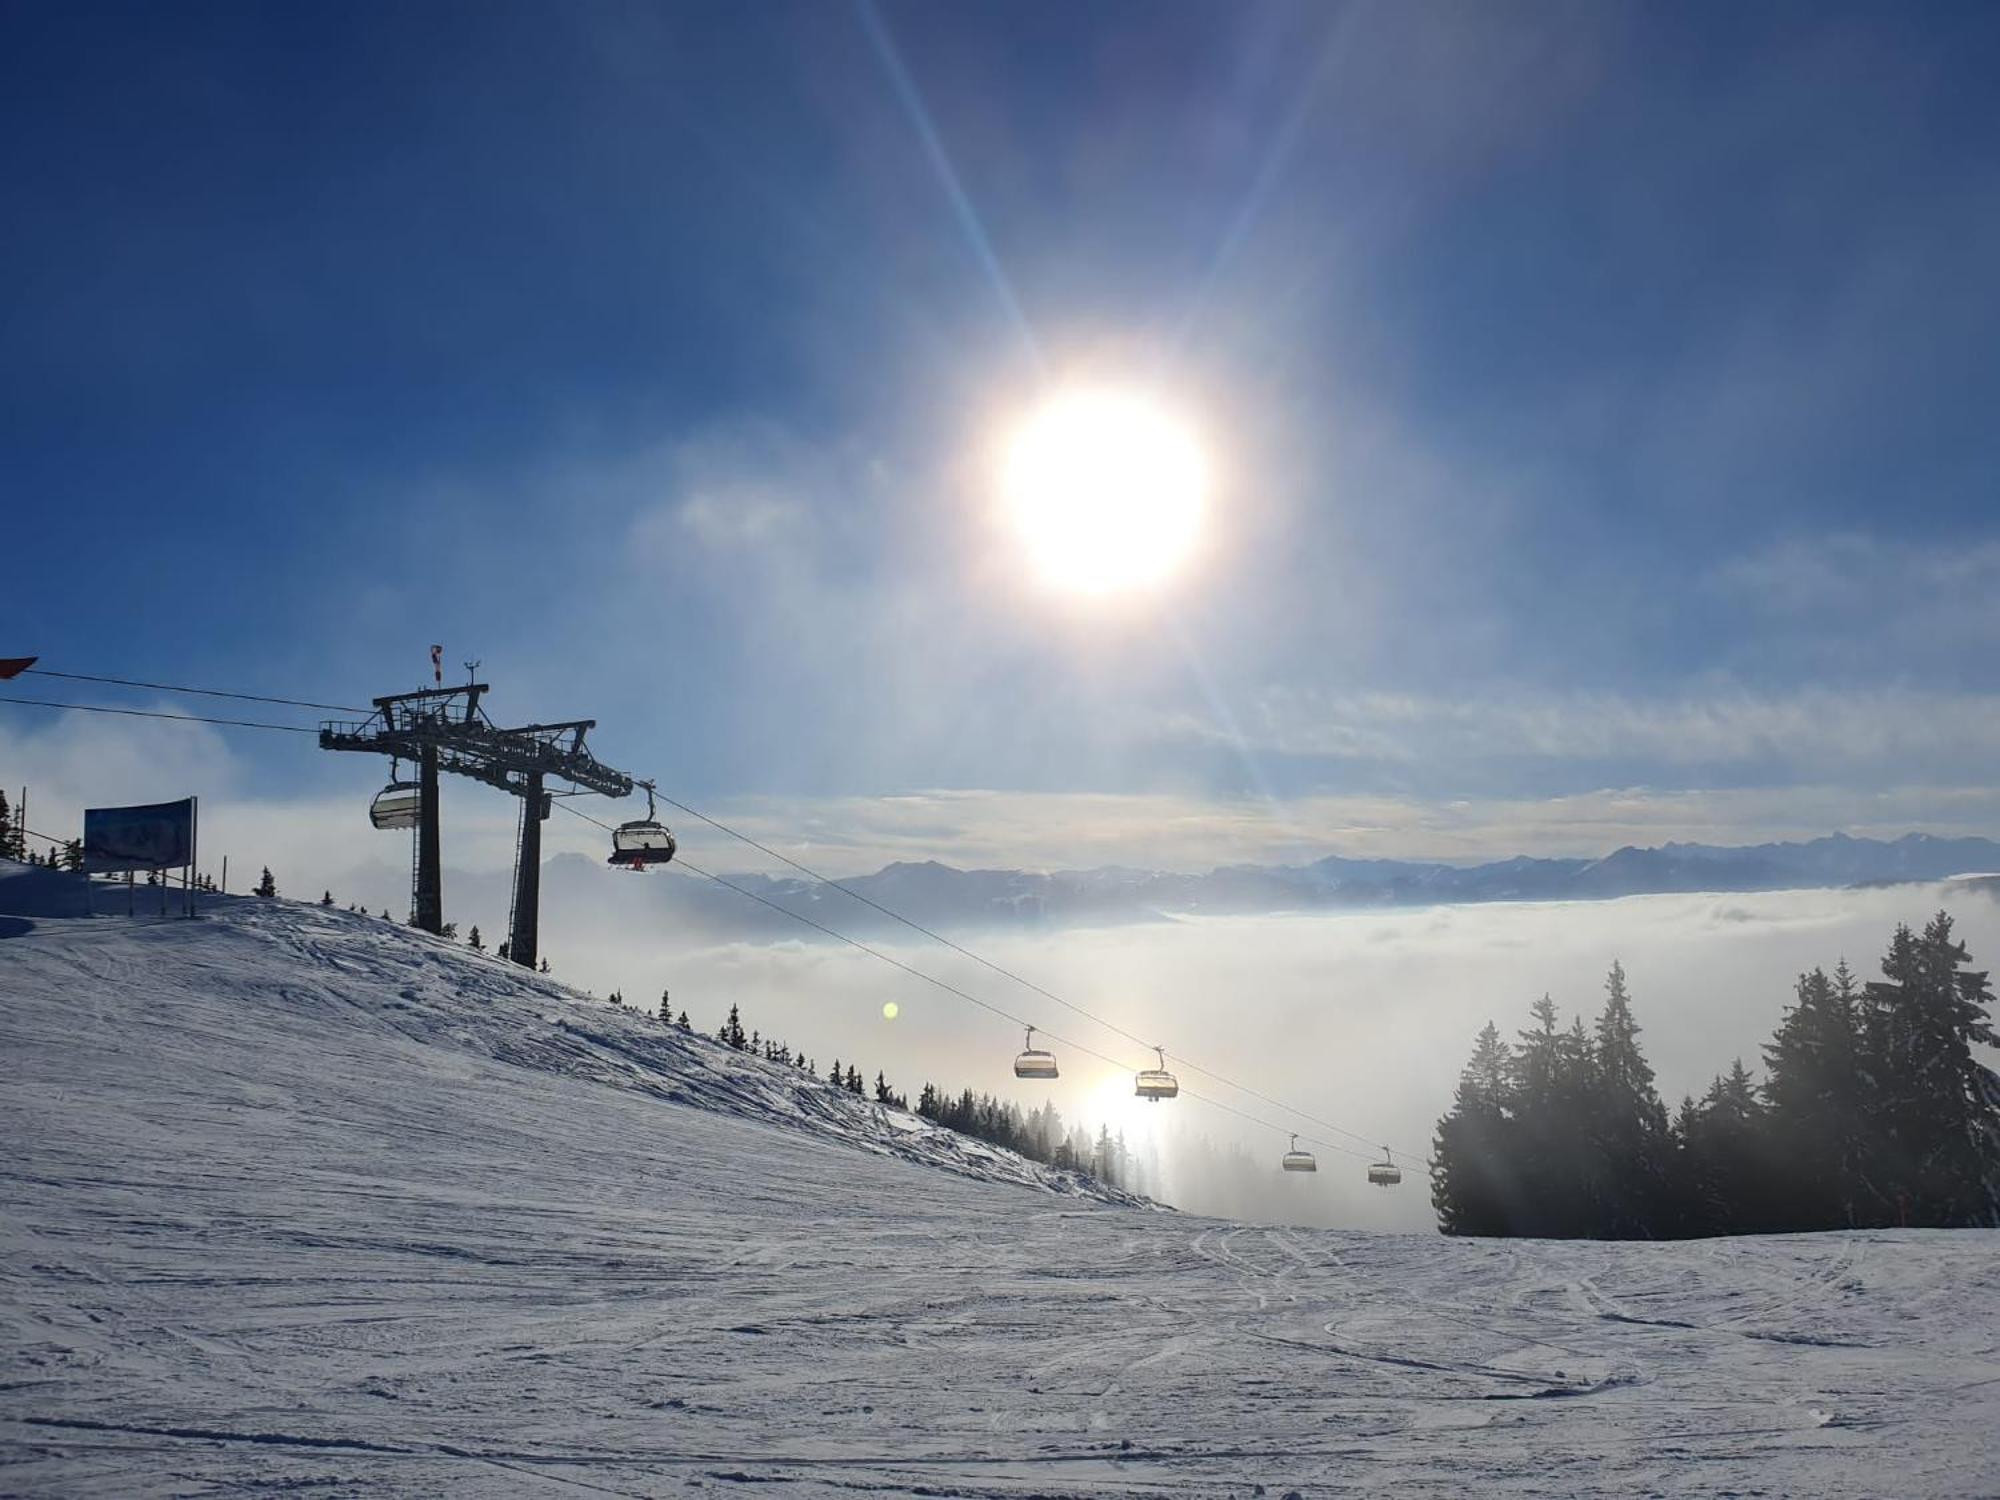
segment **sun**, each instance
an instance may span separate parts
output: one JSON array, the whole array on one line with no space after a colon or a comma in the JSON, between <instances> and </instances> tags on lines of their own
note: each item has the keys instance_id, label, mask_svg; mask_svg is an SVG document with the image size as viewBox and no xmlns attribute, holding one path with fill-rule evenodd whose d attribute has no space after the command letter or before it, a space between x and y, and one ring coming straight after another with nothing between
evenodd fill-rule
<instances>
[{"instance_id":1,"label":"sun","mask_svg":"<svg viewBox=\"0 0 2000 1500\"><path fill-rule=\"evenodd\" d=\"M1014 434L1005 454L1001 486L1007 515L1041 578L1053 587L1079 595L1106 596L1157 587L1186 564L1201 531L1209 480L1206 458L1191 428L1158 402L1138 392L1114 389L1076 389L1058 393L1033 412Z\"/></svg>"}]
</instances>

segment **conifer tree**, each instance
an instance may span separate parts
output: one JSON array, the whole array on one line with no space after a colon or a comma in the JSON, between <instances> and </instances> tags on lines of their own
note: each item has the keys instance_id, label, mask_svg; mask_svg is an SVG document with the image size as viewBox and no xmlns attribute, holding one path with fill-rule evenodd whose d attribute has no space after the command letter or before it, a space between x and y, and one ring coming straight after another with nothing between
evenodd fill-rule
<instances>
[{"instance_id":1,"label":"conifer tree","mask_svg":"<svg viewBox=\"0 0 2000 1500\"><path fill-rule=\"evenodd\" d=\"M1663 1236L1682 1238L1703 1234L1706 1215L1702 1182L1702 1164L1697 1162L1693 1143L1700 1130L1699 1108L1692 1097L1684 1094L1670 1125L1666 1191L1658 1227Z\"/></svg>"},{"instance_id":2,"label":"conifer tree","mask_svg":"<svg viewBox=\"0 0 2000 1500\"><path fill-rule=\"evenodd\" d=\"M1520 1035L1514 1054L1514 1173L1521 1226L1517 1232L1559 1237L1587 1234L1593 1222L1595 1185L1587 1168L1586 1119L1591 1070L1590 1038L1580 1019L1566 1031L1558 1029L1558 1014L1551 998L1545 994L1530 1010L1537 1025Z\"/></svg>"},{"instance_id":3,"label":"conifer tree","mask_svg":"<svg viewBox=\"0 0 2000 1500\"><path fill-rule=\"evenodd\" d=\"M540 960L539 972L545 975L551 973L551 966L548 958L545 956Z\"/></svg>"},{"instance_id":4,"label":"conifer tree","mask_svg":"<svg viewBox=\"0 0 2000 1500\"><path fill-rule=\"evenodd\" d=\"M467 941L469 947L475 951L484 951L484 946L479 927L475 924L470 930Z\"/></svg>"},{"instance_id":5,"label":"conifer tree","mask_svg":"<svg viewBox=\"0 0 2000 1500\"><path fill-rule=\"evenodd\" d=\"M1918 1225L2000 1225L2000 1082L1972 1049L2000 1045L1989 1018L1993 995L1986 972L1970 970L1966 946L1954 938L1952 918L1940 911L1918 936L1899 926L1883 964L1884 981L1866 985L1868 1064L1874 1080L1874 1120L1868 1169L1880 1188L1894 1182L1894 1221ZM1890 1204L1880 1205L1886 1223Z\"/></svg>"},{"instance_id":6,"label":"conifer tree","mask_svg":"<svg viewBox=\"0 0 2000 1500\"><path fill-rule=\"evenodd\" d=\"M683 1009L680 1013L676 1022L677 1029L684 1033L692 1033L693 1029L687 1012Z\"/></svg>"},{"instance_id":7,"label":"conifer tree","mask_svg":"<svg viewBox=\"0 0 2000 1500\"><path fill-rule=\"evenodd\" d=\"M1513 1060L1495 1025L1490 1020L1477 1038L1471 1059L1462 1071L1451 1111L1439 1122L1431 1167L1432 1199L1442 1232L1453 1235L1498 1235L1521 1232L1515 1225L1521 1208L1513 1175L1510 1106L1512 1091Z\"/></svg>"},{"instance_id":8,"label":"conifer tree","mask_svg":"<svg viewBox=\"0 0 2000 1500\"><path fill-rule=\"evenodd\" d=\"M25 861L26 845L24 824L15 815L4 791L0 791L0 856L17 861Z\"/></svg>"},{"instance_id":9,"label":"conifer tree","mask_svg":"<svg viewBox=\"0 0 2000 1500\"><path fill-rule=\"evenodd\" d=\"M1832 978L1819 968L1798 978L1794 1001L1764 1053L1769 1077L1763 1090L1769 1105L1765 1146L1772 1162L1784 1167L1771 1173L1770 1219L1773 1228L1807 1229L1856 1224L1865 1211L1863 1177L1869 1108L1863 1071L1855 979L1843 959Z\"/></svg>"},{"instance_id":10,"label":"conifer tree","mask_svg":"<svg viewBox=\"0 0 2000 1500\"><path fill-rule=\"evenodd\" d=\"M1740 1057L1726 1074L1717 1076L1700 1102L1690 1111L1683 1107L1682 1137L1677 1145L1684 1156L1675 1177L1684 1199L1682 1232L1697 1234L1749 1233L1767 1226L1767 1208L1763 1191L1769 1176L1759 1167L1763 1106Z\"/></svg>"},{"instance_id":11,"label":"conifer tree","mask_svg":"<svg viewBox=\"0 0 2000 1500\"><path fill-rule=\"evenodd\" d=\"M734 1050L743 1051L748 1049L748 1038L741 1025L738 1005L732 1004L726 1020L718 1032L718 1040Z\"/></svg>"},{"instance_id":12,"label":"conifer tree","mask_svg":"<svg viewBox=\"0 0 2000 1500\"><path fill-rule=\"evenodd\" d=\"M269 867L264 866L258 883L254 888L254 894L260 897L268 898L275 897L278 893L277 885Z\"/></svg>"},{"instance_id":13,"label":"conifer tree","mask_svg":"<svg viewBox=\"0 0 2000 1500\"><path fill-rule=\"evenodd\" d=\"M874 1088L875 1099L877 1103L884 1104L894 1103L894 1096L886 1081L885 1073L879 1069Z\"/></svg>"},{"instance_id":14,"label":"conifer tree","mask_svg":"<svg viewBox=\"0 0 2000 1500\"><path fill-rule=\"evenodd\" d=\"M1593 1090L1587 1117L1587 1147L1594 1157L1590 1170L1597 1187L1597 1221L1592 1232L1605 1237L1623 1238L1648 1236L1665 1200L1669 1146L1666 1111L1654 1088L1654 1073L1637 1045L1640 1029L1634 1017L1622 965L1614 961L1606 982L1606 1001L1597 1023L1591 1047L1593 1064L1589 1077Z\"/></svg>"},{"instance_id":15,"label":"conifer tree","mask_svg":"<svg viewBox=\"0 0 2000 1500\"><path fill-rule=\"evenodd\" d=\"M673 1021L673 1013L671 1008L669 991L663 988L660 998L658 1009L658 1019L662 1025L671 1025Z\"/></svg>"}]
</instances>

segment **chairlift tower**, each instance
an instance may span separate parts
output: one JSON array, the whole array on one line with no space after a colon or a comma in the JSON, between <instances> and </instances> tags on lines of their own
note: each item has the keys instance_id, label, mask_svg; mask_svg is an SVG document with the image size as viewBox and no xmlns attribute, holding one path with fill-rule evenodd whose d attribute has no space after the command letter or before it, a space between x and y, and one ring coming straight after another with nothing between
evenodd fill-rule
<instances>
[{"instance_id":1,"label":"chairlift tower","mask_svg":"<svg viewBox=\"0 0 2000 1500\"><path fill-rule=\"evenodd\" d=\"M584 744L595 719L502 728L493 724L479 704L489 685L475 682L374 698L375 713L363 721L324 721L318 734L321 749L379 754L416 763L420 772L414 900L415 926L441 936L443 927L438 780L440 772L466 776L522 799L508 952L512 961L530 969L537 964L541 822L548 816L553 796L586 792L612 797L627 797L635 787L631 777L594 759ZM549 779L567 782L576 792L552 793L545 788Z\"/></svg>"}]
</instances>

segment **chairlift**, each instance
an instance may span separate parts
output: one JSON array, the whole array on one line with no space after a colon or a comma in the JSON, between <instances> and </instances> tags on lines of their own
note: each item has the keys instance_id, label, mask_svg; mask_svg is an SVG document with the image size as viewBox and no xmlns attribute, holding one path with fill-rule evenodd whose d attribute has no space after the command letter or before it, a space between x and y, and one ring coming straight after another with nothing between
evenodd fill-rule
<instances>
[{"instance_id":1,"label":"chairlift","mask_svg":"<svg viewBox=\"0 0 2000 1500\"><path fill-rule=\"evenodd\" d=\"M613 851L606 862L640 871L653 864L665 864L671 860L677 847L673 834L655 818L654 783L648 781L636 783L645 789L648 800L648 813L645 819L624 822L613 833Z\"/></svg>"},{"instance_id":2,"label":"chairlift","mask_svg":"<svg viewBox=\"0 0 2000 1500\"><path fill-rule=\"evenodd\" d=\"M1158 1059L1158 1068L1139 1071L1136 1076L1135 1095L1153 1102L1177 1097L1179 1090L1176 1076L1165 1068L1163 1049L1155 1048Z\"/></svg>"},{"instance_id":3,"label":"chairlift","mask_svg":"<svg viewBox=\"0 0 2000 1500\"><path fill-rule=\"evenodd\" d=\"M1313 1154L1298 1147L1298 1137L1295 1133L1290 1136L1290 1148L1282 1157L1281 1166L1284 1171L1316 1173L1316 1160Z\"/></svg>"},{"instance_id":4,"label":"chairlift","mask_svg":"<svg viewBox=\"0 0 2000 1500\"><path fill-rule=\"evenodd\" d=\"M1367 1179L1370 1184L1381 1187L1391 1187L1399 1185L1402 1180L1402 1173L1400 1168L1394 1161L1389 1149L1385 1146L1383 1160L1369 1165L1367 1172Z\"/></svg>"},{"instance_id":5,"label":"chairlift","mask_svg":"<svg viewBox=\"0 0 2000 1500\"><path fill-rule=\"evenodd\" d=\"M420 820L421 790L418 782L393 779L371 801L369 812L373 826L378 829L396 830L415 827ZM392 767L392 777L396 768Z\"/></svg>"},{"instance_id":6,"label":"chairlift","mask_svg":"<svg viewBox=\"0 0 2000 1500\"><path fill-rule=\"evenodd\" d=\"M1054 1079L1059 1076L1056 1058L1052 1052L1033 1048L1034 1027L1030 1026L1026 1029L1025 1049L1015 1058L1014 1073L1017 1078L1032 1079Z\"/></svg>"}]
</instances>

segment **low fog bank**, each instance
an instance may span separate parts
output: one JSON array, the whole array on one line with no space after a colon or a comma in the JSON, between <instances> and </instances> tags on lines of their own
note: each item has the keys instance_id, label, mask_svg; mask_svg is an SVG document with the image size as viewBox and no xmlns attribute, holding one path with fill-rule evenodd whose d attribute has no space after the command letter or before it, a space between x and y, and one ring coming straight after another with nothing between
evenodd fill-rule
<instances>
[{"instance_id":1,"label":"low fog bank","mask_svg":"<svg viewBox=\"0 0 2000 1500\"><path fill-rule=\"evenodd\" d=\"M1846 959L1871 979L1895 925L1950 909L1978 964L2000 961L2000 911L1990 882L1966 881L1875 888L1466 906L1325 915L1209 918L1038 935L988 934L975 940L983 955L1177 1053L1399 1151L1424 1153L1478 1028L1492 1018L1508 1036L1527 1024L1527 1006L1547 991L1566 1014L1596 1012L1611 961L1624 963L1661 1092L1671 1105L1740 1055L1754 1067L1801 970ZM1063 1075L1054 1085L1017 1082L1010 1067L1021 1037L1004 1021L853 949L826 940L720 944L620 922L614 910L646 883L686 876L606 877L603 904L564 901L562 921L545 929L561 975L602 995L618 987L631 1003L653 1009L664 987L699 1028L712 1032L735 1002L747 1025L810 1052L822 1070L837 1057L915 1097L923 1082L992 1093L1030 1107L1050 1098L1068 1121L1124 1132L1135 1158L1158 1161L1157 1193L1184 1209L1283 1223L1422 1229L1433 1225L1422 1161L1408 1163L1402 1189L1369 1189L1361 1160L1320 1146L1317 1176L1281 1176L1277 1164L1286 1138L1192 1098L1152 1105L1133 1099L1130 1069L1145 1062L1138 1047L934 943L870 941L888 955L1120 1061L1116 1069L1055 1040ZM1370 1154L1363 1144L1296 1121L1183 1066L1183 1085L1247 1112Z\"/></svg>"},{"instance_id":2,"label":"low fog bank","mask_svg":"<svg viewBox=\"0 0 2000 1500\"><path fill-rule=\"evenodd\" d=\"M1978 964L2000 964L2000 910L1991 880L1968 880L1863 888L1466 905L1293 915L1201 917L1132 925L958 935L990 959L1168 1049L1358 1133L1359 1141L1293 1118L1183 1066L1186 1088L1320 1140L1316 1176L1280 1174L1284 1137L1192 1097L1153 1106L1132 1098L1131 1070L1146 1061L1139 1047L932 942L868 936L875 949L1119 1061L1117 1069L1053 1039L1063 1074L1053 1085L1016 1081L1010 1068L1021 1034L1000 1019L832 939L719 940L700 924L701 904L682 897L706 884L672 867L639 875L551 863L542 939L558 977L651 1011L665 988L697 1027L712 1034L734 1002L747 1026L810 1053L822 1074L838 1058L914 1099L924 1082L991 1093L1030 1108L1051 1099L1069 1123L1121 1131L1150 1191L1187 1210L1265 1222L1410 1230L1433 1227L1423 1156L1478 1029L1491 1018L1510 1039L1544 991L1569 1015L1594 1015L1611 961L1624 963L1660 1091L1670 1107L1740 1055L1754 1068L1802 970L1844 958L1871 979L1895 925L1950 909ZM507 879L446 872L447 909L464 931L477 921L490 946L505 932ZM1370 1189L1363 1160L1384 1144L1416 1155L1399 1190ZM405 910L388 870L335 896ZM810 914L834 927L854 927L848 898L826 890Z\"/></svg>"}]
</instances>

